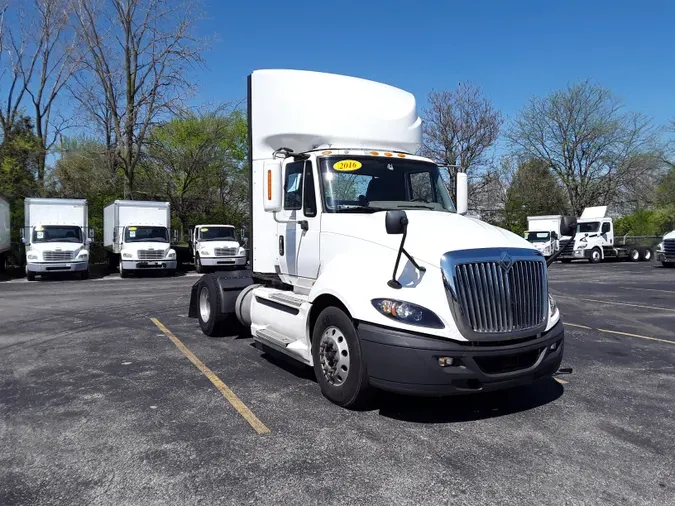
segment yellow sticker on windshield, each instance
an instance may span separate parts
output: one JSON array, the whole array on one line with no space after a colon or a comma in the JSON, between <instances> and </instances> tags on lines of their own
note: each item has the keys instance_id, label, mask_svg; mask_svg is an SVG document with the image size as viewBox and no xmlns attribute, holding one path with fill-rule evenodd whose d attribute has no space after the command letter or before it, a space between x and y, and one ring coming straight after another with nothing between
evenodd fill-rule
<instances>
[{"instance_id":1,"label":"yellow sticker on windshield","mask_svg":"<svg viewBox=\"0 0 675 506\"><path fill-rule=\"evenodd\" d=\"M208 230L208 228L201 228L201 232L207 232Z\"/></svg>"},{"instance_id":2,"label":"yellow sticker on windshield","mask_svg":"<svg viewBox=\"0 0 675 506\"><path fill-rule=\"evenodd\" d=\"M137 227L129 227L130 232L131 231L133 231L137 230Z\"/></svg>"},{"instance_id":3,"label":"yellow sticker on windshield","mask_svg":"<svg viewBox=\"0 0 675 506\"><path fill-rule=\"evenodd\" d=\"M342 160L337 162L333 165L333 169L337 171L352 171L360 169L362 165L359 161L353 160Z\"/></svg>"}]
</instances>

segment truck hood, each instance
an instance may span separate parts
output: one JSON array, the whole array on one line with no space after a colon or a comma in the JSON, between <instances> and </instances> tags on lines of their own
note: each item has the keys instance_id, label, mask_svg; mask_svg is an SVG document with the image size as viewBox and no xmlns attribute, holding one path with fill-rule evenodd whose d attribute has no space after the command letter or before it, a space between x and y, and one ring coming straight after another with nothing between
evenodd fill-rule
<instances>
[{"instance_id":1,"label":"truck hood","mask_svg":"<svg viewBox=\"0 0 675 506\"><path fill-rule=\"evenodd\" d=\"M675 230L664 235L663 240L671 239L675 239Z\"/></svg>"},{"instance_id":2,"label":"truck hood","mask_svg":"<svg viewBox=\"0 0 675 506\"><path fill-rule=\"evenodd\" d=\"M474 218L451 213L426 210L405 210L409 221L405 248L412 256L433 265L438 265L443 254L452 251L483 248L520 248L534 250L532 244L518 235ZM401 241L402 235L390 235L386 233L385 224L386 211L367 215L353 215L347 214L323 215L330 218L322 220L322 231L351 237L378 244L397 250Z\"/></svg>"},{"instance_id":3,"label":"truck hood","mask_svg":"<svg viewBox=\"0 0 675 506\"><path fill-rule=\"evenodd\" d=\"M41 252L50 251L56 251L71 252L78 251L82 248L83 244L82 243L62 242L43 242L39 243L32 243L29 250Z\"/></svg>"}]
</instances>

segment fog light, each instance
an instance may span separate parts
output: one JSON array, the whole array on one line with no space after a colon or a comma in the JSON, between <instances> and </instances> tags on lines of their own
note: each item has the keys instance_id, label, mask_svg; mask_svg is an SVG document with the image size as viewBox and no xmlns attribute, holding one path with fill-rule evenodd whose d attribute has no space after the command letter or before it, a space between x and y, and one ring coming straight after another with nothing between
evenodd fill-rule
<instances>
[{"instance_id":1,"label":"fog light","mask_svg":"<svg viewBox=\"0 0 675 506\"><path fill-rule=\"evenodd\" d=\"M439 357L438 360L439 366L443 367L452 366L455 360L451 357Z\"/></svg>"},{"instance_id":2,"label":"fog light","mask_svg":"<svg viewBox=\"0 0 675 506\"><path fill-rule=\"evenodd\" d=\"M552 344L551 344L549 348L550 348L551 351L555 351L557 349L558 343L556 342Z\"/></svg>"}]
</instances>

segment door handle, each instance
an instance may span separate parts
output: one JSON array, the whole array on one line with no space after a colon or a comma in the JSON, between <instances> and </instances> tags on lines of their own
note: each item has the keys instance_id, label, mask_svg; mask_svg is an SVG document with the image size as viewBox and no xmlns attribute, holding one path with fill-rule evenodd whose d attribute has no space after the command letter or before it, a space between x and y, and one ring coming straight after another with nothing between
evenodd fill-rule
<instances>
[{"instance_id":1,"label":"door handle","mask_svg":"<svg viewBox=\"0 0 675 506\"><path fill-rule=\"evenodd\" d=\"M279 237L279 254L280 256L284 256L284 236L282 235L280 236Z\"/></svg>"}]
</instances>

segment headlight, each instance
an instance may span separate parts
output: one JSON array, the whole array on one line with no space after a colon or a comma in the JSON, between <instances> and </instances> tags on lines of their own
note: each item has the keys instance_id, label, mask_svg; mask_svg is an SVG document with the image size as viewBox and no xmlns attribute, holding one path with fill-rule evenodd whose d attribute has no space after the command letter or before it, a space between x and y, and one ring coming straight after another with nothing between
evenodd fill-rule
<instances>
[{"instance_id":1,"label":"headlight","mask_svg":"<svg viewBox=\"0 0 675 506\"><path fill-rule=\"evenodd\" d=\"M656 251L664 251L664 242L660 242L662 243L659 243L656 249L658 250Z\"/></svg>"},{"instance_id":2,"label":"headlight","mask_svg":"<svg viewBox=\"0 0 675 506\"><path fill-rule=\"evenodd\" d=\"M444 328L443 324L437 316L432 311L417 305L407 302L388 299L373 299L371 302L376 309L382 314L394 320L408 324L436 328Z\"/></svg>"},{"instance_id":3,"label":"headlight","mask_svg":"<svg viewBox=\"0 0 675 506\"><path fill-rule=\"evenodd\" d=\"M554 298L550 295L549 296L549 303L550 311L552 315L555 315L558 310L557 308L557 304Z\"/></svg>"},{"instance_id":4,"label":"headlight","mask_svg":"<svg viewBox=\"0 0 675 506\"><path fill-rule=\"evenodd\" d=\"M172 259L176 257L176 255L175 251L170 251L167 256L167 258Z\"/></svg>"},{"instance_id":5,"label":"headlight","mask_svg":"<svg viewBox=\"0 0 675 506\"><path fill-rule=\"evenodd\" d=\"M209 256L209 252L208 248L203 248L199 250L200 255Z\"/></svg>"},{"instance_id":6,"label":"headlight","mask_svg":"<svg viewBox=\"0 0 675 506\"><path fill-rule=\"evenodd\" d=\"M134 256L130 253L124 253L123 252L122 257L125 258L129 259L133 257Z\"/></svg>"},{"instance_id":7,"label":"headlight","mask_svg":"<svg viewBox=\"0 0 675 506\"><path fill-rule=\"evenodd\" d=\"M27 260L38 260L38 258L39 258L37 254L28 254L27 256Z\"/></svg>"}]
</instances>

